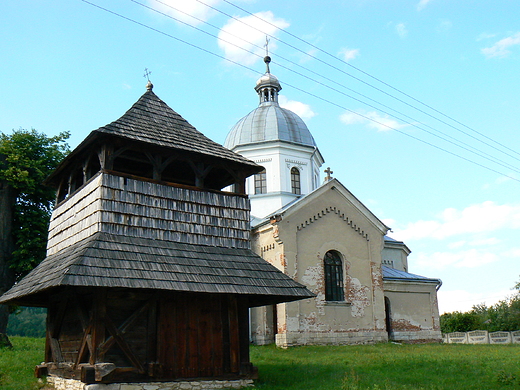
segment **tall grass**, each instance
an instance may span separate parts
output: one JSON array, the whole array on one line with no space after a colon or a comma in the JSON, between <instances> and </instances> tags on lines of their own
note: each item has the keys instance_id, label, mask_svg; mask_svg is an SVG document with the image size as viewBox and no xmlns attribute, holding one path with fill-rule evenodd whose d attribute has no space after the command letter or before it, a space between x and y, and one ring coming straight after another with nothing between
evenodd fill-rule
<instances>
[{"instance_id":1,"label":"tall grass","mask_svg":"<svg viewBox=\"0 0 520 390\"><path fill-rule=\"evenodd\" d=\"M43 361L45 339L11 336L10 339L13 345L12 349L6 348L0 349L0 390L32 390L39 389L44 385L34 377L34 370L35 366Z\"/></svg>"},{"instance_id":2,"label":"tall grass","mask_svg":"<svg viewBox=\"0 0 520 390\"><path fill-rule=\"evenodd\" d=\"M520 389L520 345L462 345L444 344L416 345L378 344L376 345L342 346L312 346L291 348L286 350L278 349L272 346L251 348L252 362L259 367L260 376L256 388L264 390L336 390L413 390L423 389L428 390L455 389L474 390L499 389Z\"/></svg>"}]
</instances>

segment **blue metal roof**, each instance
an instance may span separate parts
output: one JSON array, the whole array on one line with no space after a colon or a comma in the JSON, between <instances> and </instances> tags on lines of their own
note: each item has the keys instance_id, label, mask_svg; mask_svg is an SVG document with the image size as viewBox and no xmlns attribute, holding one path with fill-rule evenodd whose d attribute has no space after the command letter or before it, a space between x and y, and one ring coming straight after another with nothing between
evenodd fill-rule
<instances>
[{"instance_id":1,"label":"blue metal roof","mask_svg":"<svg viewBox=\"0 0 520 390\"><path fill-rule=\"evenodd\" d=\"M382 266L383 274L383 280L394 280L409 281L429 283L433 283L440 284L441 280L440 279L430 278L414 274L409 273L404 271L391 268L387 266Z\"/></svg>"}]
</instances>

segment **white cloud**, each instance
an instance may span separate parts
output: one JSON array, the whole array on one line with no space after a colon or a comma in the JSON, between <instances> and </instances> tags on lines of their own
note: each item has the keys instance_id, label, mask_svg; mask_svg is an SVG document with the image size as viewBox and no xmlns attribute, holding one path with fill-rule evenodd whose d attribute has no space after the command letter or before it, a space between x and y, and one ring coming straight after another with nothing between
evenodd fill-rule
<instances>
[{"instance_id":1,"label":"white cloud","mask_svg":"<svg viewBox=\"0 0 520 390\"><path fill-rule=\"evenodd\" d=\"M507 57L511 52L510 48L516 45L520 45L520 32L515 34L501 40L500 40L490 47L481 49L481 52L488 58L495 58L493 57L503 58Z\"/></svg>"},{"instance_id":2,"label":"white cloud","mask_svg":"<svg viewBox=\"0 0 520 390\"><path fill-rule=\"evenodd\" d=\"M503 228L516 229L520 229L520 204L516 205L505 204L500 206L491 201L487 201L480 204L470 206L460 211L453 208L446 209L439 215L437 219L426 221L422 220L408 224L405 229L395 232L394 235L397 239L406 241L427 238L442 239L467 233L476 233L496 231Z\"/></svg>"},{"instance_id":3,"label":"white cloud","mask_svg":"<svg viewBox=\"0 0 520 390\"><path fill-rule=\"evenodd\" d=\"M497 291L490 295L489 293L483 292L474 293L464 290L454 290L448 291L441 288L438 293L439 310L441 314L455 311L466 312L471 310L473 306L484 303L488 307L502 300L504 300L511 296L511 290L505 289Z\"/></svg>"},{"instance_id":4,"label":"white cloud","mask_svg":"<svg viewBox=\"0 0 520 390\"><path fill-rule=\"evenodd\" d=\"M446 33L451 30L453 25L451 21L449 20L442 20L437 27L437 31L440 33Z\"/></svg>"},{"instance_id":5,"label":"white cloud","mask_svg":"<svg viewBox=\"0 0 520 390\"><path fill-rule=\"evenodd\" d=\"M348 62L348 61L356 58L359 54L359 49L350 49L345 47L340 50L339 54L344 60Z\"/></svg>"},{"instance_id":6,"label":"white cloud","mask_svg":"<svg viewBox=\"0 0 520 390\"><path fill-rule=\"evenodd\" d=\"M468 243L466 241L462 240L463 241L459 241L451 243L447 246L451 249L456 249L464 246Z\"/></svg>"},{"instance_id":7,"label":"white cloud","mask_svg":"<svg viewBox=\"0 0 520 390\"><path fill-rule=\"evenodd\" d=\"M469 242L468 241L468 245L473 246L491 246L499 244L503 241L499 239L494 237L489 237L491 238L477 239L473 240Z\"/></svg>"},{"instance_id":8,"label":"white cloud","mask_svg":"<svg viewBox=\"0 0 520 390\"><path fill-rule=\"evenodd\" d=\"M511 258L516 258L520 259L520 248L511 248L502 254L504 257Z\"/></svg>"},{"instance_id":9,"label":"white cloud","mask_svg":"<svg viewBox=\"0 0 520 390\"><path fill-rule=\"evenodd\" d=\"M248 16L237 19L230 19L226 25L221 29L218 35L218 45L224 52L225 57L230 60L246 65L252 65L260 58L256 55L253 55L249 52L253 52L261 56L266 52L264 48L266 36L269 35L273 36L277 33L278 29L283 29L288 27L289 23L283 19L275 17L271 11L255 13L254 16ZM272 38L269 43L269 50L272 51L276 48L276 42Z\"/></svg>"},{"instance_id":10,"label":"white cloud","mask_svg":"<svg viewBox=\"0 0 520 390\"><path fill-rule=\"evenodd\" d=\"M395 219L387 218L386 219L382 219L382 221L386 226L390 227L390 228L396 224L396 220Z\"/></svg>"},{"instance_id":11,"label":"white cloud","mask_svg":"<svg viewBox=\"0 0 520 390\"><path fill-rule=\"evenodd\" d=\"M343 123L347 125L358 124L365 124L367 127L375 129L378 131L387 131L391 130L398 129L409 126L405 124L402 124L386 115L382 115L378 113L373 111L369 112L365 112L359 111L358 113L350 112L346 112L341 115L340 119Z\"/></svg>"},{"instance_id":12,"label":"white cloud","mask_svg":"<svg viewBox=\"0 0 520 390\"><path fill-rule=\"evenodd\" d=\"M470 250L455 252L435 252L431 254L419 253L416 257L414 263L423 267L439 270L450 268L475 268L492 263L497 262L501 259L497 254L475 249L470 249Z\"/></svg>"},{"instance_id":13,"label":"white cloud","mask_svg":"<svg viewBox=\"0 0 520 390\"><path fill-rule=\"evenodd\" d=\"M150 0L149 1L150 5L159 10L159 11L192 25L198 25L206 21L217 12L207 6L195 0L162 0L163 4ZM221 2L221 0L205 0L204 2L210 6L214 6Z\"/></svg>"},{"instance_id":14,"label":"white cloud","mask_svg":"<svg viewBox=\"0 0 520 390\"><path fill-rule=\"evenodd\" d=\"M517 178L517 174L516 176L514 173L507 176L501 176L496 179L496 184L502 184L508 182Z\"/></svg>"},{"instance_id":15,"label":"white cloud","mask_svg":"<svg viewBox=\"0 0 520 390\"><path fill-rule=\"evenodd\" d=\"M397 33L401 38L405 38L408 34L407 28L406 27L404 23L400 23L395 26L395 28Z\"/></svg>"},{"instance_id":16,"label":"white cloud","mask_svg":"<svg viewBox=\"0 0 520 390\"><path fill-rule=\"evenodd\" d=\"M481 33L476 39L476 41L480 41L488 39L493 38L497 35L493 33Z\"/></svg>"},{"instance_id":17,"label":"white cloud","mask_svg":"<svg viewBox=\"0 0 520 390\"><path fill-rule=\"evenodd\" d=\"M420 0L418 4L417 5L417 10L420 11L426 7L428 3L429 3L433 0Z\"/></svg>"},{"instance_id":18,"label":"white cloud","mask_svg":"<svg viewBox=\"0 0 520 390\"><path fill-rule=\"evenodd\" d=\"M287 99L287 97L283 95L279 95L278 99L280 106L289 110L295 113L303 119L309 119L317 115L313 110L312 110L310 106L304 103L297 101Z\"/></svg>"}]
</instances>

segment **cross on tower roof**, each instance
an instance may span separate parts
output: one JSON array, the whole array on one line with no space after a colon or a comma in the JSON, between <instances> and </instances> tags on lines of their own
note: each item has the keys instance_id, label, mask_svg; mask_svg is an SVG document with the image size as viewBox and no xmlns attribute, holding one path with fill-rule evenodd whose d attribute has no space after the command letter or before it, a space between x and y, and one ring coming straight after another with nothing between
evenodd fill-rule
<instances>
[{"instance_id":1,"label":"cross on tower roof","mask_svg":"<svg viewBox=\"0 0 520 390\"><path fill-rule=\"evenodd\" d=\"M152 72L147 69L147 68L145 68L143 77L146 77L149 82L150 80L149 76Z\"/></svg>"},{"instance_id":2,"label":"cross on tower roof","mask_svg":"<svg viewBox=\"0 0 520 390\"><path fill-rule=\"evenodd\" d=\"M152 90L153 86L153 85L150 80L149 76L152 72L145 68L143 77L146 77L148 81L147 86L146 84L146 89L148 90Z\"/></svg>"}]
</instances>

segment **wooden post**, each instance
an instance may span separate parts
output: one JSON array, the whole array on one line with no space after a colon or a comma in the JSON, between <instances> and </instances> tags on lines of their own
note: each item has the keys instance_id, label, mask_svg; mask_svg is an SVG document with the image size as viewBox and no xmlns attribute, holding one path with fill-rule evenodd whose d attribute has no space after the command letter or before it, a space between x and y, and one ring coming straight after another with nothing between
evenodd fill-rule
<instances>
[{"instance_id":1,"label":"wooden post","mask_svg":"<svg viewBox=\"0 0 520 390\"><path fill-rule=\"evenodd\" d=\"M103 362L104 357L104 353L101 351L100 346L105 340L105 328L106 306L106 297L107 293L105 288L100 288L94 293L92 329L92 346L93 352L90 357L89 364L94 365L92 364Z\"/></svg>"},{"instance_id":2,"label":"wooden post","mask_svg":"<svg viewBox=\"0 0 520 390\"><path fill-rule=\"evenodd\" d=\"M238 302L237 309L239 330L240 358L239 356L240 364L240 375L250 375L252 367L250 362L249 347L249 309L247 303L247 298L243 297L239 297Z\"/></svg>"}]
</instances>

